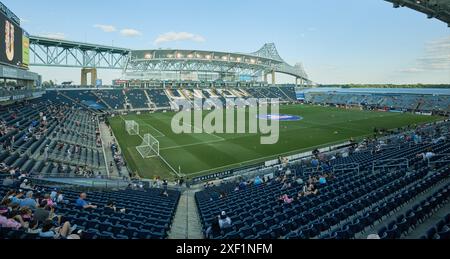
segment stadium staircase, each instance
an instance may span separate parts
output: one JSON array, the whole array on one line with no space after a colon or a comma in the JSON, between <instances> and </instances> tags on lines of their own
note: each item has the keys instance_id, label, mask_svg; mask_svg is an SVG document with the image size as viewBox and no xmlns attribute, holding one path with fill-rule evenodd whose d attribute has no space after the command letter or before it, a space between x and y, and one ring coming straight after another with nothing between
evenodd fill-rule
<instances>
[{"instance_id":1,"label":"stadium staircase","mask_svg":"<svg viewBox=\"0 0 450 259\"><path fill-rule=\"evenodd\" d=\"M126 169L126 167L122 167L121 171L118 170L113 160L113 155L111 150L111 146L114 141L114 137L110 134L110 128L103 122L101 122L99 126L101 139L104 146L104 151L106 164L109 169L109 177L114 178L120 178L124 177L124 176L128 178L129 175ZM114 163L112 167L109 166L111 162Z\"/></svg>"},{"instance_id":2,"label":"stadium staircase","mask_svg":"<svg viewBox=\"0 0 450 259\"><path fill-rule=\"evenodd\" d=\"M286 100L291 101L297 101L293 99L289 96L283 91L282 90L280 87L277 87L280 92L286 97Z\"/></svg>"},{"instance_id":3,"label":"stadium staircase","mask_svg":"<svg viewBox=\"0 0 450 259\"><path fill-rule=\"evenodd\" d=\"M128 97L126 93L125 95L125 93L123 90L124 100L125 100L124 104L126 111L128 108L129 107L132 111L133 107L131 102L130 102Z\"/></svg>"},{"instance_id":4,"label":"stadium staircase","mask_svg":"<svg viewBox=\"0 0 450 259\"><path fill-rule=\"evenodd\" d=\"M147 90L145 90L143 91L147 99L147 102L149 109L154 110L156 109L157 105L154 103L152 101L149 95Z\"/></svg>"},{"instance_id":5,"label":"stadium staircase","mask_svg":"<svg viewBox=\"0 0 450 259\"><path fill-rule=\"evenodd\" d=\"M81 102L79 102L68 95L63 92L65 91L60 91L59 94L68 99L74 103L75 104L77 104L81 106L87 110L94 113L98 113L98 111L92 109L88 106L84 104Z\"/></svg>"},{"instance_id":6,"label":"stadium staircase","mask_svg":"<svg viewBox=\"0 0 450 259\"><path fill-rule=\"evenodd\" d=\"M182 193L178 205L170 232L168 234L168 239L203 239L202 229L199 216L195 202L194 191L188 189Z\"/></svg>"}]
</instances>

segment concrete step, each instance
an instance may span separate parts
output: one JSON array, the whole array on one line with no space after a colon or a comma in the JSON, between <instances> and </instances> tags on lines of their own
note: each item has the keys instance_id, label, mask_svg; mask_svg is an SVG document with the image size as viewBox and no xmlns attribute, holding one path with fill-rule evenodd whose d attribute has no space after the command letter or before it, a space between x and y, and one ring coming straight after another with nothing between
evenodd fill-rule
<instances>
[{"instance_id":1,"label":"concrete step","mask_svg":"<svg viewBox=\"0 0 450 259\"><path fill-rule=\"evenodd\" d=\"M171 229L168 235L168 239L203 239L202 229L195 201L194 194L193 190L185 190L181 196L180 199Z\"/></svg>"}]
</instances>

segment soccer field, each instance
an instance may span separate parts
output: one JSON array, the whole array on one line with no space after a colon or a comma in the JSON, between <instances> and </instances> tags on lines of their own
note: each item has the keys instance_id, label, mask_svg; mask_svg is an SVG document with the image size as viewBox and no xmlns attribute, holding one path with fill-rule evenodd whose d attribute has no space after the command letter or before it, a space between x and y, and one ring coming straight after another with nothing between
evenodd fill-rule
<instances>
[{"instance_id":1,"label":"soccer field","mask_svg":"<svg viewBox=\"0 0 450 259\"><path fill-rule=\"evenodd\" d=\"M171 128L171 121L175 113L162 113L121 116L111 117L109 121L130 168L144 178L152 178L157 175L163 178L173 179L175 175L170 167L178 171L181 167L181 173L190 178L241 166L252 164L276 158L281 155L295 154L316 148L346 141L353 137L358 138L373 134L374 127L389 129L439 120L438 117L409 114L365 111L303 105L280 106L280 114L300 116L304 119L297 121L281 121L279 143L272 145L260 145L261 134L184 134L176 135ZM157 157L147 159L143 159L136 149L142 142L142 138L138 136L130 136L125 129L124 120L134 120L139 124L141 137L148 132L160 141L160 154L170 166Z\"/></svg>"}]
</instances>

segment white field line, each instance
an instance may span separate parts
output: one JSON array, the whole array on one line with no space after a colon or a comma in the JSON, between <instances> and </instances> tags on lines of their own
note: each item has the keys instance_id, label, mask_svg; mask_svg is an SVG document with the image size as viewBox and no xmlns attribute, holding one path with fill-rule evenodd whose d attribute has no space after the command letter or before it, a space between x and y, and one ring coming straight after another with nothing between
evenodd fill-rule
<instances>
[{"instance_id":1,"label":"white field line","mask_svg":"<svg viewBox=\"0 0 450 259\"><path fill-rule=\"evenodd\" d=\"M182 176L172 167L170 163L166 162L168 161L160 155L157 156L172 170L170 171L169 171L172 175L180 177ZM139 134L138 136L144 141L144 137ZM123 121L124 121L126 120L122 117L124 116L120 116Z\"/></svg>"},{"instance_id":2,"label":"white field line","mask_svg":"<svg viewBox=\"0 0 450 259\"><path fill-rule=\"evenodd\" d=\"M146 122L144 121L146 120L138 120L141 122L145 125L149 126L160 134L160 136L154 136L157 137L165 137L167 136L160 131L154 127L150 124Z\"/></svg>"}]
</instances>

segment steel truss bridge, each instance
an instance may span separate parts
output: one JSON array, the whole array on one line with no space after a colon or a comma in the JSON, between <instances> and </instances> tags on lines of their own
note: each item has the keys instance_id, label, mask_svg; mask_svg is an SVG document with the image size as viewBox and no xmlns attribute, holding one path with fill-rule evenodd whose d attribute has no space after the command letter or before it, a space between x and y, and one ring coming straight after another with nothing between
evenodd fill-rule
<instances>
[{"instance_id":1,"label":"steel truss bridge","mask_svg":"<svg viewBox=\"0 0 450 259\"><path fill-rule=\"evenodd\" d=\"M256 76L262 74L267 82L267 75L272 74L272 83L275 83L275 73L282 73L295 77L297 83L299 79L301 84L310 83L308 76L300 63L292 66L285 62L280 56L273 43L266 44L259 50L253 53L234 53L210 51L188 50L137 50L70 41L30 36L30 65L38 66L107 69L120 69L126 74L153 72L213 72L221 74L236 74Z\"/></svg>"},{"instance_id":2,"label":"steel truss bridge","mask_svg":"<svg viewBox=\"0 0 450 259\"><path fill-rule=\"evenodd\" d=\"M394 8L404 7L408 7L415 10L426 14L429 19L435 18L447 23L450 28L450 0L385 0L385 1L393 3Z\"/></svg>"},{"instance_id":3,"label":"steel truss bridge","mask_svg":"<svg viewBox=\"0 0 450 259\"><path fill-rule=\"evenodd\" d=\"M129 49L106 46L77 42L32 36L30 38L30 65L37 66L63 67L84 68L111 69L122 69L124 68L131 51Z\"/></svg>"},{"instance_id":4,"label":"steel truss bridge","mask_svg":"<svg viewBox=\"0 0 450 259\"><path fill-rule=\"evenodd\" d=\"M212 72L220 74L228 74L257 76L263 75L267 82L267 75L271 73L273 83L275 80L275 72L289 75L294 77L302 83L309 82L308 76L300 63L292 66L287 63L282 59L273 43L267 43L259 50L250 54L211 51L189 50L146 50L132 51L129 60L126 65L125 70L132 75L149 72L164 72L168 71L175 72Z\"/></svg>"}]
</instances>

